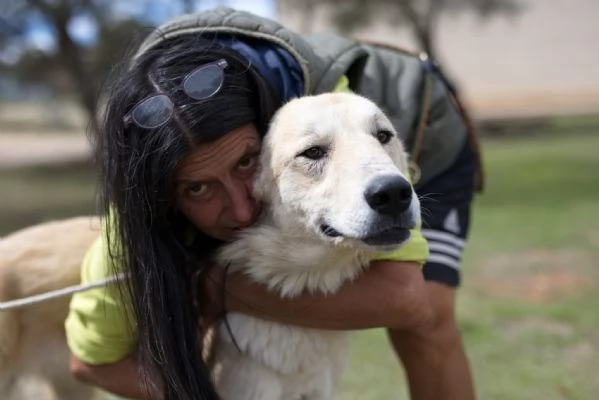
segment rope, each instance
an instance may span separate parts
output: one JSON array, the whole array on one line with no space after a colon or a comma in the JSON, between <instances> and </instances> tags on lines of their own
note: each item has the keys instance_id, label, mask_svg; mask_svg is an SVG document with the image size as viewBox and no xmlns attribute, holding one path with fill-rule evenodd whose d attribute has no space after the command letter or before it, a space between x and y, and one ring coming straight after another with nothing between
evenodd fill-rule
<instances>
[{"instance_id":1,"label":"rope","mask_svg":"<svg viewBox=\"0 0 599 400\"><path fill-rule=\"evenodd\" d=\"M424 140L425 133L430 115L433 86L433 82L430 71L425 71L423 88L423 92L420 117L418 123L417 129L410 153L410 171L412 184L417 184L421 177L421 171L418 162ZM419 56L420 60L424 63L428 62L428 55L422 52Z\"/></svg>"},{"instance_id":2,"label":"rope","mask_svg":"<svg viewBox=\"0 0 599 400\"><path fill-rule=\"evenodd\" d=\"M13 309L20 308L55 299L69 296L73 294L107 286L116 283L125 277L125 274L119 274L117 275L89 283L76 285L39 294L20 299L12 300L4 302L0 302L0 311L5 311Z\"/></svg>"},{"instance_id":3,"label":"rope","mask_svg":"<svg viewBox=\"0 0 599 400\"><path fill-rule=\"evenodd\" d=\"M483 165L481 148L473 121L462 100L458 97L456 93L452 93L452 97L465 123L467 130L468 139L476 158L477 168L475 179L475 187L478 192L482 193L485 187L484 165Z\"/></svg>"}]
</instances>

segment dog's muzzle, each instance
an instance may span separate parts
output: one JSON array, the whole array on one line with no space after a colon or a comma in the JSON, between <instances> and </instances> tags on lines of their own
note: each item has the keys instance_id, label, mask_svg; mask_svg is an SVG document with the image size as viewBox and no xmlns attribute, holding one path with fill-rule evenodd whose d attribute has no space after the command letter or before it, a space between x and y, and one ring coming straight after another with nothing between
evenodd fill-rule
<instances>
[{"instance_id":1,"label":"dog's muzzle","mask_svg":"<svg viewBox=\"0 0 599 400\"><path fill-rule=\"evenodd\" d=\"M327 224L321 224L320 229L325 236L332 238L344 237L361 241L370 246L388 246L399 245L410 238L410 229L415 228L409 221L414 220L408 215L413 198L413 190L409 182L400 175L383 175L372 180L364 192L364 198L367 204L377 215L374 219L369 230L358 236L345 234Z\"/></svg>"}]
</instances>

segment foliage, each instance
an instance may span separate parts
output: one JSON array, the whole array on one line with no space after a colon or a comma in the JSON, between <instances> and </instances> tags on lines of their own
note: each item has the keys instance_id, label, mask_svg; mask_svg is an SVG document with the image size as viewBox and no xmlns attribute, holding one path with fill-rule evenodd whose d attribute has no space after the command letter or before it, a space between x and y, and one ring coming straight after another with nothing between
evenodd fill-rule
<instances>
[{"instance_id":1,"label":"foliage","mask_svg":"<svg viewBox=\"0 0 599 400\"><path fill-rule=\"evenodd\" d=\"M16 45L23 51L12 72L20 82L35 83L43 83L53 89L57 93L73 93L78 96L81 104L89 115L92 126L95 126L97 105L99 90L115 63L119 61L128 50L133 42L148 31L149 25L131 16L124 18L117 13L118 0L8 0L9 4L0 15L0 51ZM54 51L43 49L26 49L25 37L36 24L46 26L52 31L56 45ZM92 45L85 45L77 42L69 28L74 19L85 15L98 28L98 38Z\"/></svg>"},{"instance_id":2,"label":"foliage","mask_svg":"<svg viewBox=\"0 0 599 400\"><path fill-rule=\"evenodd\" d=\"M301 8L311 15L306 18L310 19L317 10L327 10L332 17L332 22L344 32L351 32L374 23L378 24L383 23L389 25L405 24L412 32L420 47L435 59L437 54L434 38L435 30L441 15L446 14L453 15L468 12L474 13L484 19L499 14L513 14L519 12L523 6L519 0L306 0L302 1L286 0L279 0L282 6L293 8Z\"/></svg>"}]
</instances>

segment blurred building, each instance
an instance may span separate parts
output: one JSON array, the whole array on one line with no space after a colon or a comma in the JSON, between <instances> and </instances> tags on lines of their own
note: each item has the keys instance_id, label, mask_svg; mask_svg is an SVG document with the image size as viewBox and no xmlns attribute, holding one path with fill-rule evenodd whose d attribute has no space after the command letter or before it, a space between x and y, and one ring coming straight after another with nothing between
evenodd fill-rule
<instances>
[{"instance_id":1,"label":"blurred building","mask_svg":"<svg viewBox=\"0 0 599 400\"><path fill-rule=\"evenodd\" d=\"M464 94L479 116L494 117L544 115L559 113L599 113L599 0L522 0L525 6L524 12L514 17L500 16L482 21L469 14L451 18L445 17L438 28L437 37L440 58L445 67L461 86ZM389 43L417 50L408 30L377 24L356 33L355 36ZM332 29L325 16L321 15L307 23L297 11L291 13L282 8L280 18L283 23L296 30L324 31Z\"/></svg>"}]
</instances>

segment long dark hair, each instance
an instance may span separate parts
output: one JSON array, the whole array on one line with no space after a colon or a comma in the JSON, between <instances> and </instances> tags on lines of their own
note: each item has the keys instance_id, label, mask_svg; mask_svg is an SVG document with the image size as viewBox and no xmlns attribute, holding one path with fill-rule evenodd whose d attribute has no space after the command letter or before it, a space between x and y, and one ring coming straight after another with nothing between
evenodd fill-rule
<instances>
[{"instance_id":1,"label":"long dark hair","mask_svg":"<svg viewBox=\"0 0 599 400\"><path fill-rule=\"evenodd\" d=\"M108 242L112 264L128 274L127 286L135 318L142 381L147 389L152 389L152 376L159 376L164 386L164 398L182 400L217 399L208 370L201 357L201 346L197 329L197 311L193 307L189 277L194 269L201 268L202 262L219 243L199 232L194 250L184 245L182 230L184 225L189 224L177 210L174 175L181 161L200 143L217 139L237 128L253 122L262 135L279 103L268 84L242 56L210 39L190 34L165 40L140 56L119 73L109 92L101 130L95 139L95 156L100 170L101 188L101 210L106 217ZM182 79L196 67L222 59L228 61L223 86L213 97L200 101L191 99L180 88ZM165 125L154 129L144 129L134 123L124 124L124 118L138 102L158 92L167 94L175 105L174 115Z\"/></svg>"}]
</instances>

